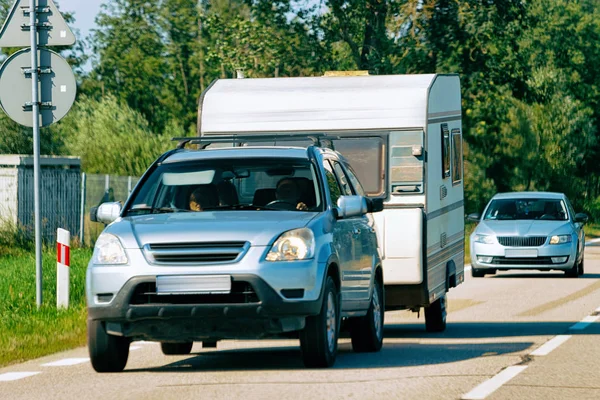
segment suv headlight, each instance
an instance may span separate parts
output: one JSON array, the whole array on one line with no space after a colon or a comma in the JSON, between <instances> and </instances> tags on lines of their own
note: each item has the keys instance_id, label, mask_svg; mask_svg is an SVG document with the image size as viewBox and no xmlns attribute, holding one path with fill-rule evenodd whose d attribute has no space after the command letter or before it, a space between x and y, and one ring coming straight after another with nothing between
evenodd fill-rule
<instances>
[{"instance_id":1,"label":"suv headlight","mask_svg":"<svg viewBox=\"0 0 600 400\"><path fill-rule=\"evenodd\" d=\"M572 239L571 235L554 235L556 236L552 236L549 243L552 245L555 244L560 244L569 243L573 240Z\"/></svg>"},{"instance_id":2,"label":"suv headlight","mask_svg":"<svg viewBox=\"0 0 600 400\"><path fill-rule=\"evenodd\" d=\"M474 238L474 242L486 244L494 244L494 237L489 235L485 235L477 234Z\"/></svg>"},{"instance_id":3,"label":"suv headlight","mask_svg":"<svg viewBox=\"0 0 600 400\"><path fill-rule=\"evenodd\" d=\"M302 228L289 231L284 233L276 240L266 258L267 261L285 261L304 260L312 258L314 255L315 242L312 230L306 228Z\"/></svg>"},{"instance_id":4,"label":"suv headlight","mask_svg":"<svg viewBox=\"0 0 600 400\"><path fill-rule=\"evenodd\" d=\"M128 259L126 253L119 240L115 235L103 233L101 234L96 242L92 259L94 264L104 264L109 265L128 264Z\"/></svg>"}]
</instances>

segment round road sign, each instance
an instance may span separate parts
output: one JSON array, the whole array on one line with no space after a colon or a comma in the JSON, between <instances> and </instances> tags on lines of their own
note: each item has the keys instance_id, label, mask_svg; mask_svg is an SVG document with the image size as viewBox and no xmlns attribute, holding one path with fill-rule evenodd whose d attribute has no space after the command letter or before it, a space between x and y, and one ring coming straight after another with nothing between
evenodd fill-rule
<instances>
[{"instance_id":1,"label":"round road sign","mask_svg":"<svg viewBox=\"0 0 600 400\"><path fill-rule=\"evenodd\" d=\"M39 76L40 126L44 127L56 122L63 118L73 105L76 93L76 83L74 74L69 64L58 54L45 48L38 51ZM32 104L32 84L30 71L31 67L31 49L24 49L17 52L7 59L0 68L0 105L9 117L19 124L29 127L33 127Z\"/></svg>"}]
</instances>

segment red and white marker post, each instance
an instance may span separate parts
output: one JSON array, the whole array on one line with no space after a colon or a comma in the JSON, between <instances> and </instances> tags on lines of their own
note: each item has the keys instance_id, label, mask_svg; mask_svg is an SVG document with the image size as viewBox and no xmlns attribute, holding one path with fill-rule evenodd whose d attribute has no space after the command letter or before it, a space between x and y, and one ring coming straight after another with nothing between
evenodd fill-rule
<instances>
[{"instance_id":1,"label":"red and white marker post","mask_svg":"<svg viewBox=\"0 0 600 400\"><path fill-rule=\"evenodd\" d=\"M69 280L70 268L70 235L69 231L59 228L57 231L57 308L68 308L69 304L69 286L70 278Z\"/></svg>"}]
</instances>

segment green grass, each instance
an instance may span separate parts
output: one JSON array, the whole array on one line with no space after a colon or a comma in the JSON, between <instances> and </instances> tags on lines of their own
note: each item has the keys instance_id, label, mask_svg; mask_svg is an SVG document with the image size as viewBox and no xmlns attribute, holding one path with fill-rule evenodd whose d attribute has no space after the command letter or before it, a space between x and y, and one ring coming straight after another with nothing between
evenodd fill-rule
<instances>
[{"instance_id":1,"label":"green grass","mask_svg":"<svg viewBox=\"0 0 600 400\"><path fill-rule=\"evenodd\" d=\"M585 237L586 235L586 240L600 238L600 223L587 223L584 227Z\"/></svg>"},{"instance_id":2,"label":"green grass","mask_svg":"<svg viewBox=\"0 0 600 400\"><path fill-rule=\"evenodd\" d=\"M56 310L56 252L46 249L43 253L43 306L38 310L36 304L36 285L35 256L32 251L0 246L0 367L84 345L86 340L85 273L87 265L92 253L92 249L71 249L70 288L70 305L68 310Z\"/></svg>"}]
</instances>

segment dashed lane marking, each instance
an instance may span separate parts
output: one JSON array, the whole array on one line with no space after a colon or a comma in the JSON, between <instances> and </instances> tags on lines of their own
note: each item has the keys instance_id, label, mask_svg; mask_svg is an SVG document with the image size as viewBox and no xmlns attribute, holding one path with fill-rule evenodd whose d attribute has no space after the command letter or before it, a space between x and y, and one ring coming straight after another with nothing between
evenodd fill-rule
<instances>
[{"instance_id":1,"label":"dashed lane marking","mask_svg":"<svg viewBox=\"0 0 600 400\"><path fill-rule=\"evenodd\" d=\"M79 364L84 363L89 361L89 358L66 358L68 359L64 359L53 362L43 364L41 365L45 367L66 366L70 366Z\"/></svg>"},{"instance_id":2,"label":"dashed lane marking","mask_svg":"<svg viewBox=\"0 0 600 400\"><path fill-rule=\"evenodd\" d=\"M570 327L569 330L582 330L586 328L593 323L597 321L600 317L599 315L591 315L584 318L584 319Z\"/></svg>"},{"instance_id":3,"label":"dashed lane marking","mask_svg":"<svg viewBox=\"0 0 600 400\"><path fill-rule=\"evenodd\" d=\"M552 351L572 337L569 335L558 335L553 338L540 347L534 351L530 353L530 355L537 356L543 356L547 355Z\"/></svg>"},{"instance_id":4,"label":"dashed lane marking","mask_svg":"<svg viewBox=\"0 0 600 400\"><path fill-rule=\"evenodd\" d=\"M0 382L14 381L17 380L25 378L39 374L41 372L10 372L8 373L0 374Z\"/></svg>"},{"instance_id":5,"label":"dashed lane marking","mask_svg":"<svg viewBox=\"0 0 600 400\"><path fill-rule=\"evenodd\" d=\"M516 366L510 366L503 370L495 376L484 382L462 397L463 400L473 400L484 399L503 385L525 370L528 366L522 366L518 365Z\"/></svg>"}]
</instances>

